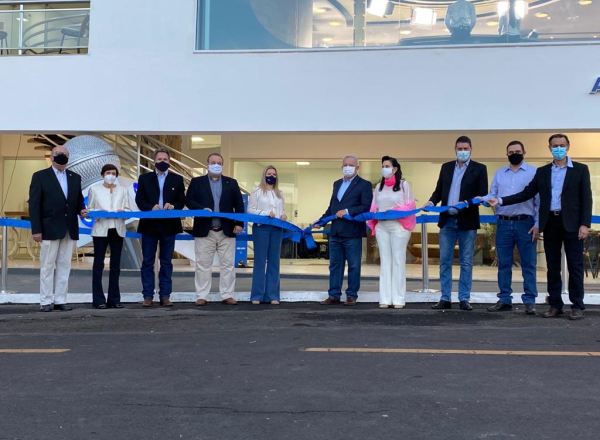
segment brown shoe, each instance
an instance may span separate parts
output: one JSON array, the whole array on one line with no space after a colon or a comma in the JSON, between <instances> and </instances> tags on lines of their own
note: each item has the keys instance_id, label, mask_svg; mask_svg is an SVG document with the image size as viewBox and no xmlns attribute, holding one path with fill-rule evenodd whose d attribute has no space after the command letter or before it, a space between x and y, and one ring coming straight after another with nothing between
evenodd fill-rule
<instances>
[{"instance_id":1,"label":"brown shoe","mask_svg":"<svg viewBox=\"0 0 600 440\"><path fill-rule=\"evenodd\" d=\"M145 297L143 301L142 307L152 307L153 303L153 299L150 297Z\"/></svg>"},{"instance_id":2,"label":"brown shoe","mask_svg":"<svg viewBox=\"0 0 600 440\"><path fill-rule=\"evenodd\" d=\"M160 300L160 305L164 307L172 307L173 305L173 304L169 298L164 298Z\"/></svg>"},{"instance_id":3,"label":"brown shoe","mask_svg":"<svg viewBox=\"0 0 600 440\"><path fill-rule=\"evenodd\" d=\"M236 305L239 303L232 297L231 297L222 301L222 304L231 305Z\"/></svg>"},{"instance_id":4,"label":"brown shoe","mask_svg":"<svg viewBox=\"0 0 600 440\"><path fill-rule=\"evenodd\" d=\"M207 301L204 299L199 299L195 302L196 306L205 306L207 305Z\"/></svg>"},{"instance_id":5,"label":"brown shoe","mask_svg":"<svg viewBox=\"0 0 600 440\"><path fill-rule=\"evenodd\" d=\"M569 317L569 320L580 320L584 318L584 311L580 309L576 308L573 308L571 313Z\"/></svg>"},{"instance_id":6,"label":"brown shoe","mask_svg":"<svg viewBox=\"0 0 600 440\"><path fill-rule=\"evenodd\" d=\"M561 309L551 308L548 312L544 313L543 317L546 318L555 318L563 314L563 312Z\"/></svg>"},{"instance_id":7,"label":"brown shoe","mask_svg":"<svg viewBox=\"0 0 600 440\"><path fill-rule=\"evenodd\" d=\"M352 297L347 297L346 301L344 302L344 306L355 306L356 304L356 298Z\"/></svg>"},{"instance_id":8,"label":"brown shoe","mask_svg":"<svg viewBox=\"0 0 600 440\"><path fill-rule=\"evenodd\" d=\"M325 300L320 302L321 305L340 305L341 303L342 302L338 299L331 297L329 297Z\"/></svg>"}]
</instances>

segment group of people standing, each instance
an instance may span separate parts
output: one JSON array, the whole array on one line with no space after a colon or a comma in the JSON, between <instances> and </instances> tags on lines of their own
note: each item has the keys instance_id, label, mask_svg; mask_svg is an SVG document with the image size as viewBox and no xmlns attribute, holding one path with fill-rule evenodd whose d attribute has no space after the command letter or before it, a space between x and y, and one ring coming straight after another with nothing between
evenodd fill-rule
<instances>
[{"instance_id":1,"label":"group of people standing","mask_svg":"<svg viewBox=\"0 0 600 440\"><path fill-rule=\"evenodd\" d=\"M536 242L542 230L547 263L550 309L543 317L556 317L562 314L560 248L565 247L569 272L569 297L572 304L571 320L583 319L583 241L587 236L591 221L592 199L589 170L585 165L574 162L567 155L570 145L567 135L555 134L548 139L553 162L538 169L525 162L525 146L519 141L510 142L506 148L509 165L497 170L489 192L486 166L471 159L472 141L466 136L458 137L454 147L457 159L442 165L436 187L424 209L440 203L451 208L439 215L439 229L441 299L432 309L451 309L452 267L455 247L458 242L460 273L458 285L459 308L471 311L470 299L476 230L480 228L478 198L496 207L498 218L496 240L498 267L499 300L489 311L498 312L512 310L512 264L515 245L519 252L524 282L523 300L527 314L535 314L536 284ZM416 222L415 215L386 220L356 221L349 218L367 212L410 211L416 208L415 198L396 158L384 155L381 162L381 179L373 190L371 183L359 176L360 162L355 155L347 155L342 162L343 177L335 182L327 211L313 225L320 228L323 218L332 217L329 236L330 274L328 296L321 305L340 305L345 268L349 266L345 305L352 306L357 302L361 279L362 239L366 236L368 224L377 240L380 257L380 308L404 308L406 299L406 248ZM84 204L80 176L67 169L69 150L57 146L51 153L52 166L33 175L30 190L30 216L34 241L41 242L40 311L70 310L66 298L73 246L79 235L77 216L87 216L89 210L116 212L131 210L126 189L115 184L119 171L113 164L105 165L101 171L103 183L90 188L88 208ZM186 194L183 177L170 171L170 153L159 148L154 155L155 171L140 176L135 201L140 211L179 210L185 208L223 213L245 213L240 187L235 179L222 175L224 157L214 152L207 159L208 174L192 179ZM205 306L211 289L213 260L218 254L220 267L219 290L223 304L235 305L235 236L243 231L244 222L216 217L195 217L192 232L194 237L196 306ZM157 251L159 255L158 293L160 306L171 307L173 257L177 233L183 232L180 218L141 218L137 228L141 235L143 260L141 270L143 307L152 307L156 285L154 269ZM93 227L94 258L92 287L94 308L121 308L119 285L120 259L126 229L124 219L97 218ZM278 304L280 299L280 254L283 230L266 222L253 224L254 262L251 302ZM287 221L276 168L268 165L262 174L259 186L250 194L247 213ZM111 249L108 296L103 293L102 275L107 247ZM467 202L462 210L454 206Z\"/></svg>"}]
</instances>

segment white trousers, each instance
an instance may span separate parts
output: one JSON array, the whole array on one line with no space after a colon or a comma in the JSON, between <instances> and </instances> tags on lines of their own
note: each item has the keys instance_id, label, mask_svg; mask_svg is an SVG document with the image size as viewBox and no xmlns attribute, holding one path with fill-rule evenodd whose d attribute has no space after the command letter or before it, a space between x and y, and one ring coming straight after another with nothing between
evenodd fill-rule
<instances>
[{"instance_id":1,"label":"white trousers","mask_svg":"<svg viewBox=\"0 0 600 440\"><path fill-rule=\"evenodd\" d=\"M379 221L376 227L376 237L378 245L380 257L380 286L379 303L383 305L405 305L406 289L406 251L411 232L404 229L397 220L388 220L386 221Z\"/></svg>"},{"instance_id":2,"label":"white trousers","mask_svg":"<svg viewBox=\"0 0 600 440\"><path fill-rule=\"evenodd\" d=\"M220 264L220 277L219 288L222 299L226 299L234 296L236 275L235 272L235 257L236 241L235 237L226 237L223 232L209 231L208 237L197 237L194 239L196 264L195 275L195 286L198 299L207 299L212 285L212 270L215 252L218 255Z\"/></svg>"},{"instance_id":3,"label":"white trousers","mask_svg":"<svg viewBox=\"0 0 600 440\"><path fill-rule=\"evenodd\" d=\"M41 244L40 257L40 305L50 305L54 304L58 305L67 303L68 280L70 274L72 258L75 242L70 237L68 231L66 235L62 240L43 240Z\"/></svg>"}]
</instances>

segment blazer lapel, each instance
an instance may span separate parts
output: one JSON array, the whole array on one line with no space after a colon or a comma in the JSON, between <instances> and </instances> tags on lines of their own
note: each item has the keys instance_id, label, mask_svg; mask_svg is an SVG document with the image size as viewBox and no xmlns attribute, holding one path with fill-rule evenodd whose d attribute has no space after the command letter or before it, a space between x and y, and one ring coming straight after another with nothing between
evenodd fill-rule
<instances>
[{"instance_id":1,"label":"blazer lapel","mask_svg":"<svg viewBox=\"0 0 600 440\"><path fill-rule=\"evenodd\" d=\"M51 166L48 170L50 180L53 181L59 192L66 200L64 193L59 181L56 175L53 167Z\"/></svg>"},{"instance_id":2,"label":"blazer lapel","mask_svg":"<svg viewBox=\"0 0 600 440\"><path fill-rule=\"evenodd\" d=\"M552 163L547 166L546 174L548 195L549 193L551 199L552 196Z\"/></svg>"},{"instance_id":3,"label":"blazer lapel","mask_svg":"<svg viewBox=\"0 0 600 440\"><path fill-rule=\"evenodd\" d=\"M210 176L208 176L208 175L204 177L206 178L201 180L202 183L205 188L204 189L208 195L209 198L211 202L211 211L214 207L214 199L212 194L212 190L209 182Z\"/></svg>"},{"instance_id":4,"label":"blazer lapel","mask_svg":"<svg viewBox=\"0 0 600 440\"><path fill-rule=\"evenodd\" d=\"M344 200L353 189L355 188L359 181L360 177L358 176L356 176L352 181L349 186L346 190L340 201L340 202Z\"/></svg>"},{"instance_id":5,"label":"blazer lapel","mask_svg":"<svg viewBox=\"0 0 600 440\"><path fill-rule=\"evenodd\" d=\"M563 193L566 188L568 188L568 184L574 173L575 172L574 167L568 167L567 165L567 169L565 179L563 184L563 188L561 188L561 194Z\"/></svg>"},{"instance_id":6,"label":"blazer lapel","mask_svg":"<svg viewBox=\"0 0 600 440\"><path fill-rule=\"evenodd\" d=\"M466 179L469 174L474 172L474 168L475 168L472 162L467 166L467 167L461 181L461 185L459 197L460 198L462 199L462 194L466 184Z\"/></svg>"}]
</instances>

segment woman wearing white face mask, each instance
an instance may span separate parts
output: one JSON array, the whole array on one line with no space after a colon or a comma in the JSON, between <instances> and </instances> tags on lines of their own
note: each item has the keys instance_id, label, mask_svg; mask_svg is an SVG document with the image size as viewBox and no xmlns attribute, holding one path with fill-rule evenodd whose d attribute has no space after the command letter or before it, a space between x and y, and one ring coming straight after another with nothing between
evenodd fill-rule
<instances>
[{"instance_id":1,"label":"woman wearing white face mask","mask_svg":"<svg viewBox=\"0 0 600 440\"><path fill-rule=\"evenodd\" d=\"M123 308L120 297L119 279L120 273L120 262L123 243L126 232L125 219L102 219L95 219L92 231L94 250L94 256L92 281L93 307L98 309L115 308ZM100 185L94 185L89 189L88 198L89 210L113 212L130 211L129 196L125 187L115 185L118 174L116 165L108 164L103 166L101 173L104 182ZM108 298L105 298L102 285L102 275L104 267L104 261L107 247L110 247L110 264Z\"/></svg>"},{"instance_id":2,"label":"woman wearing white face mask","mask_svg":"<svg viewBox=\"0 0 600 440\"><path fill-rule=\"evenodd\" d=\"M416 216L412 215L401 219L379 220L372 220L367 222L377 240L380 257L380 308L392 307L401 309L405 306L406 286L406 273L405 269L407 245L412 231L416 223ZM400 165L396 158L385 155L382 159L382 178L380 184L374 189L373 202L370 212L386 212L391 210L406 211L416 209L415 201L409 184L403 179Z\"/></svg>"}]
</instances>

